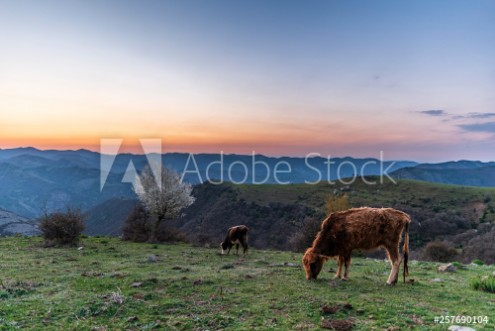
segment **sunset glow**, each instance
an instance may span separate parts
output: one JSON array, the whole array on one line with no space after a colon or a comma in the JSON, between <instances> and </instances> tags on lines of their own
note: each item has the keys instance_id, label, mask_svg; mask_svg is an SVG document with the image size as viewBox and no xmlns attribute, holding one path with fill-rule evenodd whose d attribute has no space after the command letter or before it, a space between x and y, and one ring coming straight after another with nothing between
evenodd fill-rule
<instances>
[{"instance_id":1,"label":"sunset glow","mask_svg":"<svg viewBox=\"0 0 495 331\"><path fill-rule=\"evenodd\" d=\"M301 156L313 152L338 156L375 157L383 150L387 159L412 159L420 161L437 161L453 159L495 159L495 18L495 1L349 1L280 2L274 1L107 1L103 2L89 1L3 1L0 16L0 29L9 33L0 34L0 148L31 146L42 149L87 149L98 151L100 138L121 138L127 140L126 151L139 152L137 141L142 138L161 138L166 152L231 153Z\"/></svg>"}]
</instances>

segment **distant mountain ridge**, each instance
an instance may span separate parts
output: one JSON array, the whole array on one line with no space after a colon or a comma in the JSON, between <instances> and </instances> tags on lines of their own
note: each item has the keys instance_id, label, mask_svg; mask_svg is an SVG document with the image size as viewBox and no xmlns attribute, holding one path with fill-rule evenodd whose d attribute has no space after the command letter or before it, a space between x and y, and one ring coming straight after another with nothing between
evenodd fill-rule
<instances>
[{"instance_id":1,"label":"distant mountain ridge","mask_svg":"<svg viewBox=\"0 0 495 331\"><path fill-rule=\"evenodd\" d=\"M89 210L110 199L131 199L136 198L129 183L122 183L123 176L131 161L139 172L149 163L145 155L120 154L116 157L103 190L100 193L100 153L84 150L68 151L48 150L40 150L33 148L18 148L16 149L0 149L0 188L0 207L30 218L38 217L43 210L51 211L63 209L68 206L78 207L85 211ZM376 159L369 158L361 159L348 157L332 159L330 166L324 157L315 157L307 159L300 157L270 157L258 155L167 153L162 155L163 164L180 172L185 172L184 179L194 185L209 180L243 183L300 183L330 180L361 175L379 175L385 171L391 172L400 168L417 165L410 161L386 161L382 164ZM223 168L219 165L222 159Z\"/></svg>"},{"instance_id":2,"label":"distant mountain ridge","mask_svg":"<svg viewBox=\"0 0 495 331\"><path fill-rule=\"evenodd\" d=\"M184 179L194 185L209 180L219 180L250 184L267 183L298 183L334 180L363 175L367 176L380 175L386 170L393 177L401 179L410 179L448 184L491 187L495 185L495 162L485 162L464 160L430 164L425 163L421 164L411 161L387 161L382 164L377 159L344 157L331 159L331 165L324 157L315 157L307 159L300 157L270 157L259 155L166 153L162 155L163 164L180 172L185 172ZM40 150L33 148L0 149L0 207L28 218L36 218L44 211L61 210L68 206L80 208L84 211L89 211L108 201L136 199L130 184L122 182L123 175L131 160L139 172L149 163L145 155L125 154L118 154L103 189L100 193L100 153L84 150L69 151L49 150ZM279 171L290 168L290 172L280 171L275 175L275 170L280 164ZM219 166L223 159L223 169Z\"/></svg>"},{"instance_id":3,"label":"distant mountain ridge","mask_svg":"<svg viewBox=\"0 0 495 331\"><path fill-rule=\"evenodd\" d=\"M399 179L411 179L438 183L467 186L495 187L495 162L486 162L462 160L460 161L439 163L437 164L419 164L413 167L405 167L392 172L392 177Z\"/></svg>"}]
</instances>

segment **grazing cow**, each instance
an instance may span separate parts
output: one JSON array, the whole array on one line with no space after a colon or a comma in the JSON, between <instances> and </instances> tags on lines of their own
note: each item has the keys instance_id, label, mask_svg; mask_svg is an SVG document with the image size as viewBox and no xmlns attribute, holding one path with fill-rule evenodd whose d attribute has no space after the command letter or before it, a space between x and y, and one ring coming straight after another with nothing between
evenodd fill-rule
<instances>
[{"instance_id":1,"label":"grazing cow","mask_svg":"<svg viewBox=\"0 0 495 331\"><path fill-rule=\"evenodd\" d=\"M220 244L222 251L222 255L225 254L225 250L229 250L227 252L229 255L230 251L234 244L236 245L236 254L238 255L239 244L241 244L243 248L243 254L245 254L248 249L248 227L244 225L238 225L240 226L235 226L228 229L227 236L225 240Z\"/></svg>"},{"instance_id":2,"label":"grazing cow","mask_svg":"<svg viewBox=\"0 0 495 331\"><path fill-rule=\"evenodd\" d=\"M355 208L330 214L322 223L321 228L314 241L312 247L308 248L303 257L303 263L307 280L316 279L325 261L332 257L338 256L338 268L335 278L341 278L342 265L345 265L344 281L348 279L352 250L357 249L369 250L381 247L385 248L392 267L387 281L387 285L394 285L397 281L401 261L399 251L399 245L403 232L405 232L403 251L404 255L404 282L409 270L407 265L409 252L408 246L409 240L408 230L411 216L403 212L390 208L366 208Z\"/></svg>"}]
</instances>

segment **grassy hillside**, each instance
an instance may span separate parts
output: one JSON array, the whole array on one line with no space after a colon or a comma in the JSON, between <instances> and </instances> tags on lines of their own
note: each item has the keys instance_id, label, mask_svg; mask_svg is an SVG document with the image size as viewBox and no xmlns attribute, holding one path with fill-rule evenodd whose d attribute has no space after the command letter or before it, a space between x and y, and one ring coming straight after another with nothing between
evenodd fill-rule
<instances>
[{"instance_id":1,"label":"grassy hillside","mask_svg":"<svg viewBox=\"0 0 495 331\"><path fill-rule=\"evenodd\" d=\"M465 205L478 202L482 202L487 194L495 196L495 188L466 187L432 183L405 179L397 180L397 184L385 179L381 184L378 177L370 177L365 180L376 182L376 185L368 185L360 179L349 185L349 191L343 192L348 195L353 206L388 206L400 203L407 203L414 207L431 208L435 207L439 211L454 208L461 210L469 206ZM315 208L323 208L326 198L337 190L343 189L346 185L340 183L330 184L326 182L321 182L315 185L300 184L284 185L230 185L241 191L241 197L249 201L253 201L260 204L266 204L275 202L288 203L298 203Z\"/></svg>"},{"instance_id":2,"label":"grassy hillside","mask_svg":"<svg viewBox=\"0 0 495 331\"><path fill-rule=\"evenodd\" d=\"M0 257L2 261L0 272L0 330L260 330L319 330L323 322L334 319L352 321L356 330L447 330L448 324L434 324L434 317L442 315L486 315L491 319L484 329L492 331L495 326L495 294L472 290L468 285L470 279L494 273L495 267L481 266L469 266L452 274L437 274L436 264L412 262L410 268L413 284L400 283L392 288L384 286L390 266L382 261L354 258L349 282L334 281L328 270L336 267L335 261L329 261L325 266L320 280L307 283L300 265L301 254L275 251L251 250L245 258L218 255L218 250L192 247L187 245L159 245L127 243L107 238L84 238L82 250L70 249L41 248L39 238L10 237L0 239ZM324 306L341 308L336 314L324 313L320 308ZM442 282L432 282L439 277Z\"/></svg>"},{"instance_id":3,"label":"grassy hillside","mask_svg":"<svg viewBox=\"0 0 495 331\"><path fill-rule=\"evenodd\" d=\"M495 225L495 188L462 187L408 180L400 180L396 184L387 180L381 185L378 178L369 177L366 181L376 181L377 185L369 185L360 179L347 186L339 183L332 185L326 182L315 185L300 184L284 185L234 185L230 184L218 185L205 184L196 186L193 193L198 200L185 212L185 216L174 224L193 236L200 233L201 238L191 238L196 242L209 242L216 245L222 238L227 227L238 224L248 224L253 245L260 248L290 249L290 237L302 229L308 217L315 217L322 220L325 215L324 207L327 199L337 194L346 193L352 206L391 207L405 211L412 216L411 235L412 247L415 251L434 239L449 240L461 251L466 247L473 247L477 237L490 231ZM488 256L484 262L495 263L493 257ZM474 258L471 252L465 259Z\"/></svg>"}]
</instances>

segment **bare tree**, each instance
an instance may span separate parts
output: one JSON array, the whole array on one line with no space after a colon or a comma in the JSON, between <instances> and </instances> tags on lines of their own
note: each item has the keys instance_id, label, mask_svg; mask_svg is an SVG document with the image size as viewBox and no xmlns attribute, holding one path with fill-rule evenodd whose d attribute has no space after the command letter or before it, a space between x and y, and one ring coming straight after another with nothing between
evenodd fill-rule
<instances>
[{"instance_id":1,"label":"bare tree","mask_svg":"<svg viewBox=\"0 0 495 331\"><path fill-rule=\"evenodd\" d=\"M191 205L196 200L191 194L192 189L191 184L183 183L178 173L173 170L161 166L153 165L145 168L135 184L134 189L140 200L143 205L150 214L155 217L150 236L149 241L156 241L158 230L163 221L167 219L173 219L178 217L183 209Z\"/></svg>"}]
</instances>

